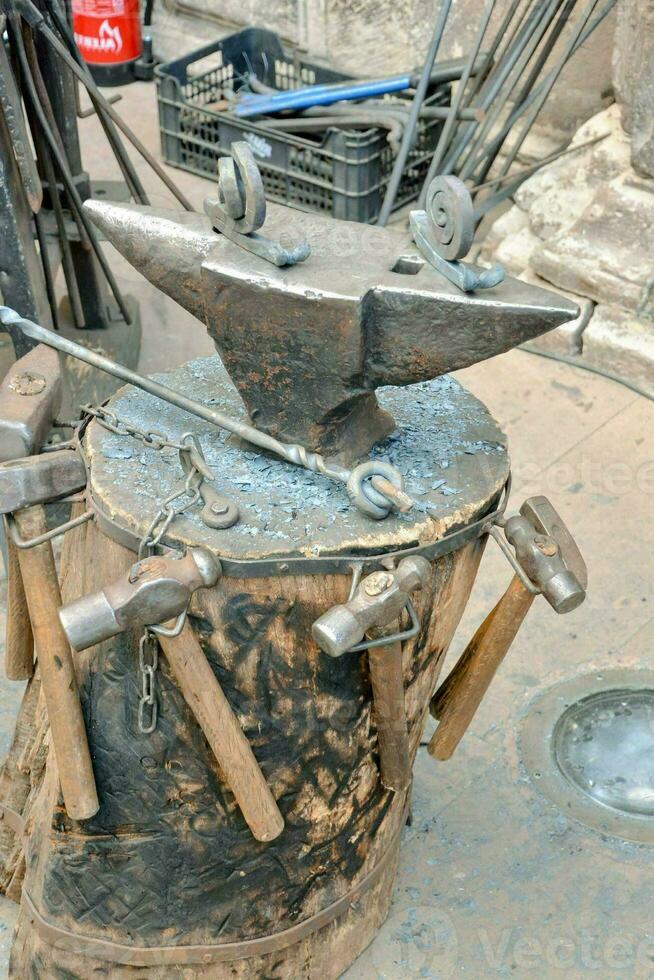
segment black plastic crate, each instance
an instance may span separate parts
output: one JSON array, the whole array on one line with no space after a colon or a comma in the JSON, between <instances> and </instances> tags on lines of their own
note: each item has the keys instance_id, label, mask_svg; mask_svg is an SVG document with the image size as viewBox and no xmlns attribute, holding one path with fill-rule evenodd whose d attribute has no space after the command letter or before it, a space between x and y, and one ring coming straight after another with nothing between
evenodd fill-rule
<instances>
[{"instance_id":1,"label":"black plastic crate","mask_svg":"<svg viewBox=\"0 0 654 980\"><path fill-rule=\"evenodd\" d=\"M322 211L337 218L368 222L376 220L393 164L393 154L386 140L386 131L376 128L363 131L328 130L320 141L274 130L248 119L238 120L210 107L222 98L223 87L238 89L247 73L255 73L264 83L283 90L312 84L347 80L352 77L286 55L276 34L257 28L249 28L209 45L185 57L158 67L156 71L162 150L165 162L203 176L216 176L219 156L228 155L232 141L247 140L259 165L268 198L306 210ZM416 198L422 186L442 125L440 120L420 120L414 148L409 155L395 204L396 208ZM426 104L436 105L448 102L450 86L442 86L431 94Z\"/></svg>"}]
</instances>

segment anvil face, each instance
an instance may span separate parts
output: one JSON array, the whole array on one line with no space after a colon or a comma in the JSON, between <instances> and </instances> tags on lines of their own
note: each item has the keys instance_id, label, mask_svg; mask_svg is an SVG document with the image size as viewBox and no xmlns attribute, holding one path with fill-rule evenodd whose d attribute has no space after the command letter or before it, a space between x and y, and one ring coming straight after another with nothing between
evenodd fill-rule
<instances>
[{"instance_id":1,"label":"anvil face","mask_svg":"<svg viewBox=\"0 0 654 980\"><path fill-rule=\"evenodd\" d=\"M150 281L205 323L255 425L280 439L350 461L365 454L373 444L393 430L393 419L378 406L373 390L384 385L406 385L426 380L506 351L579 315L577 307L554 293L508 278L499 286L473 294L464 294L419 257L407 236L394 230L341 221L271 205L262 233L271 238L308 239L312 253L304 263L281 269L250 253L212 229L209 219L199 214L155 209L151 207L90 201L85 206L91 218L123 256Z\"/></svg>"}]
</instances>

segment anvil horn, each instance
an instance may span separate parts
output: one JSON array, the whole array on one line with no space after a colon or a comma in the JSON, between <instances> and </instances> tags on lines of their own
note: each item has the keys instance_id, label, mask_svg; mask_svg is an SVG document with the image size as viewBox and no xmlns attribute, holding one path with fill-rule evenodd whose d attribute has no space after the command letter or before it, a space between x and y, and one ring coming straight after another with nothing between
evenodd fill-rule
<instances>
[{"instance_id":1,"label":"anvil horn","mask_svg":"<svg viewBox=\"0 0 654 980\"><path fill-rule=\"evenodd\" d=\"M269 204L264 232L272 238L306 239L312 247L309 260L293 267L278 268L248 252L212 229L209 219L202 215L119 203L89 201L84 205L93 221L115 247L148 280L205 323L255 425L278 438L350 460L361 455L393 429L393 419L378 406L373 390L383 385L405 385L423 381L497 355L578 316L578 307L556 294L507 277L498 287L465 295L419 257L405 235L394 230L342 221Z\"/></svg>"}]
</instances>

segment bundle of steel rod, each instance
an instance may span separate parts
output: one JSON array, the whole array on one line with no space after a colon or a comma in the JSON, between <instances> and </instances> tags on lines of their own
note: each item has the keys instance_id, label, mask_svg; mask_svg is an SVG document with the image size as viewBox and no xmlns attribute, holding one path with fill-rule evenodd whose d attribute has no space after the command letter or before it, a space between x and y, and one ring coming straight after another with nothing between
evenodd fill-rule
<instances>
[{"instance_id":1,"label":"bundle of steel rod","mask_svg":"<svg viewBox=\"0 0 654 980\"><path fill-rule=\"evenodd\" d=\"M513 0L499 21L497 0L487 0L434 153L419 201L419 206L424 206L427 188L435 175L454 174L468 183L475 196L476 209L479 218L502 200L511 195L533 170L517 173L512 181L513 167L532 127L566 65L615 5L615 0ZM426 85L446 27L451 0L442 0L432 40L412 105L411 122L406 128L378 221L382 225L386 224L391 212L426 90ZM473 71L482 47L487 56L483 70ZM466 114L474 108L474 119Z\"/></svg>"},{"instance_id":2,"label":"bundle of steel rod","mask_svg":"<svg viewBox=\"0 0 654 980\"><path fill-rule=\"evenodd\" d=\"M20 0L15 4L3 3L1 9L7 41L0 45L0 111L7 154L14 160L24 195L31 212L53 326L59 329L58 306L56 302L54 256L61 259L73 324L79 328L108 326L106 295L107 286L127 324L131 314L98 241L98 234L82 207L83 200L91 196L90 180L83 168L76 118L78 102L75 88L78 83L86 90L123 177L129 196L138 203L149 203L139 176L127 153L119 129L156 172L176 199L189 211L190 204L96 86L77 49L69 24L58 0Z\"/></svg>"}]
</instances>

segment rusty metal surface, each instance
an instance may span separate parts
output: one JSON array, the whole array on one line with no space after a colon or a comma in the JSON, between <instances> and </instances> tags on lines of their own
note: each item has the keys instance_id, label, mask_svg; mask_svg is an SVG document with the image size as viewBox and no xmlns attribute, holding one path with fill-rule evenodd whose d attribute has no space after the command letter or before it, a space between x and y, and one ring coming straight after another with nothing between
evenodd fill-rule
<instances>
[{"instance_id":1,"label":"rusty metal surface","mask_svg":"<svg viewBox=\"0 0 654 980\"><path fill-rule=\"evenodd\" d=\"M380 392L380 403L397 419L398 429L372 451L373 458L388 459L407 475L407 488L418 502L409 514L392 513L381 525L350 507L339 485L321 475L301 471L279 460L234 444L225 435L193 417L134 388L123 388L109 403L109 408L138 426L163 432L173 440L190 430L198 436L204 455L223 491L238 503L241 522L224 530L209 529L194 511L179 517L171 528L169 542L183 545L202 544L218 556L249 559L295 555L314 557L344 553L364 554L435 541L457 524L471 524L498 496L509 474L505 437L484 406L449 377L443 377L410 389L388 388ZM95 500L118 524L142 536L163 499L183 478L176 453L149 449L130 437L114 434L91 421L84 441L89 460L90 486ZM171 387L241 417L244 409L217 357L198 359L160 378Z\"/></svg>"},{"instance_id":2,"label":"rusty metal surface","mask_svg":"<svg viewBox=\"0 0 654 980\"><path fill-rule=\"evenodd\" d=\"M293 268L276 268L212 231L208 217L140 206L91 201L85 205L90 217L126 259L156 285L205 323L255 425L281 440L297 441L311 449L349 459L358 458L392 431L393 419L373 395L383 385L406 385L426 380L505 351L578 315L576 306L556 295L510 278L482 295L464 294L428 264L415 257L415 248L402 233L269 205L264 231L273 238L307 239L312 256Z\"/></svg>"}]
</instances>

